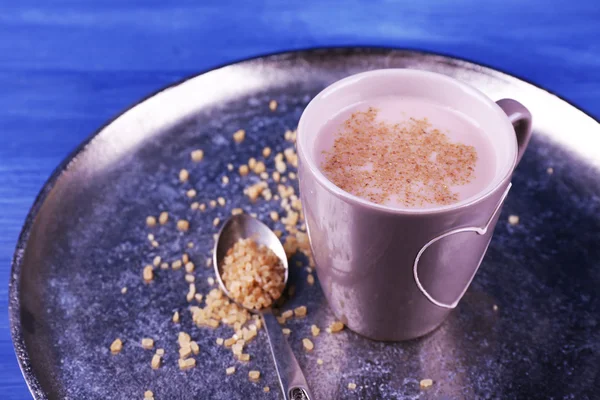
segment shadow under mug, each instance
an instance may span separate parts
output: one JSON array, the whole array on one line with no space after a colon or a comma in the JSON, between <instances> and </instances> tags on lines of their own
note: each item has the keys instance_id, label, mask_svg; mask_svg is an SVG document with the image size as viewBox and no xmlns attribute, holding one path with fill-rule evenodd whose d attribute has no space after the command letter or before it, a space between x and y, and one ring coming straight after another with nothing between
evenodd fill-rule
<instances>
[{"instance_id":1,"label":"shadow under mug","mask_svg":"<svg viewBox=\"0 0 600 400\"><path fill-rule=\"evenodd\" d=\"M509 191L512 174L527 146L531 133L531 115L525 107L514 100L506 99L494 102L476 89L447 76L425 71L406 69L385 69L361 73L341 80L326 88L311 101L301 116L297 132L300 192L308 233L320 283L334 314L352 330L372 339L396 341L412 339L430 332L440 325L466 292L486 252L503 203ZM342 109L365 99L389 95L422 98L452 107L476 121L493 145L496 158L495 176L479 194L450 205L424 209L412 208L401 209L375 204L341 190L324 176L316 162L316 136L323 124Z\"/></svg>"}]
</instances>

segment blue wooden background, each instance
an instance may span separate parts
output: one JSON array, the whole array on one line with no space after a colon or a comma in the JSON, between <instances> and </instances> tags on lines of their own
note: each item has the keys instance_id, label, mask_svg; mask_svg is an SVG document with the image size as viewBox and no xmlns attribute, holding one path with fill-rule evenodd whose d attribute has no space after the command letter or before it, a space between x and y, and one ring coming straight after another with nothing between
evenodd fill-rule
<instances>
[{"instance_id":1,"label":"blue wooden background","mask_svg":"<svg viewBox=\"0 0 600 400\"><path fill-rule=\"evenodd\" d=\"M18 368L11 343L7 313L7 287L11 258L22 223L37 193L56 165L80 142L109 118L140 98L168 84L207 68L265 53L319 46L350 45L379 45L428 50L470 59L512 73L542 86L574 103L596 117L600 118L600 4L598 0L584 1L508 0L500 1L460 0L436 1L412 0L403 2L379 0L311 1L209 0L146 1L109 0L0 0L0 397L7 400L31 398Z\"/></svg>"}]
</instances>

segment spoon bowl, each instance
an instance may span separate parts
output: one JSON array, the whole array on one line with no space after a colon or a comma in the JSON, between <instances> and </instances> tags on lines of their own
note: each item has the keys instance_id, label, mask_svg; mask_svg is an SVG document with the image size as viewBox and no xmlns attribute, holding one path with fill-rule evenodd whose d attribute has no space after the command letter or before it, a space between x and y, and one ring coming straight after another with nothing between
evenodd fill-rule
<instances>
[{"instance_id":1,"label":"spoon bowl","mask_svg":"<svg viewBox=\"0 0 600 400\"><path fill-rule=\"evenodd\" d=\"M213 254L213 263L217 280L222 290L231 300L235 301L227 289L221 277L221 266L228 250L238 241L242 239L250 238L260 245L263 245L270 249L279 259L285 271L284 282L286 286L289 274L287 257L284 249L279 239L269 227L257 219L247 214L239 214L232 217L224 223L215 242ZM236 301L238 305L253 313L261 312L259 310L247 308Z\"/></svg>"}]
</instances>

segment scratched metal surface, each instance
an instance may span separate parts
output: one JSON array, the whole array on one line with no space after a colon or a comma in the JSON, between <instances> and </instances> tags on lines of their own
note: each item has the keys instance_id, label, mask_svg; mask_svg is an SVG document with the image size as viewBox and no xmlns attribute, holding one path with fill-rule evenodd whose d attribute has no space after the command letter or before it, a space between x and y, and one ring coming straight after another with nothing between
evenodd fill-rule
<instances>
[{"instance_id":1,"label":"scratched metal surface","mask_svg":"<svg viewBox=\"0 0 600 400\"><path fill-rule=\"evenodd\" d=\"M598 286L600 282L600 210L599 153L600 129L596 121L561 100L536 87L484 67L439 56L395 50L343 49L284 54L244 62L205 74L161 92L115 119L60 166L43 190L28 218L14 260L10 294L12 332L17 352L35 399L130 399L152 389L157 398L182 399L279 398L264 332L247 348L253 359L247 364L234 362L230 352L212 344L229 330L195 328L186 312L179 327L169 322L174 309L185 310L187 286L182 271L158 271L151 286L141 282L141 268L157 254L172 260L191 239L196 246L188 251L197 267L198 291L206 293L212 270L202 267L212 247L213 217L226 217L234 206L257 212L267 222L266 212L277 205L261 201L251 205L242 194L243 187L253 180L228 173L232 182L225 187L220 183L228 162L239 166L267 146L279 151L287 146L282 132L295 126L307 101L328 83L354 72L381 67L415 67L446 73L473 84L495 99L510 96L523 102L534 114L534 138L513 179L514 186L481 269L459 307L437 331L419 340L397 344L372 342L348 331L334 336L323 334L315 339L315 351L306 354L300 346L312 323L325 327L333 319L318 286L306 286L303 268L292 268L291 280L299 289L287 306L308 305L309 315L305 320L291 322L291 344L318 399L469 398L593 398L600 388L600 343ZM191 220L191 231L181 235L171 225L153 230L161 247L153 249L146 238L145 216L169 209L172 220L181 216ZM183 373L176 368L178 331L187 330L201 347L197 368ZM155 337L158 346L166 349L165 365L156 372L149 368L151 353L138 346L141 337ZM224 196L228 205L202 213L191 211L185 189L195 187L200 202ZM114 357L107 348L116 336L125 339L124 352ZM206 161L192 165L188 152L199 147L205 149ZM244 127L248 136L241 146L231 142L230 133ZM191 181L183 186L176 181L179 169L184 167L191 171ZM249 383L246 377L249 369L259 369L263 374L260 384ZM417 385L421 378L433 378L434 386L424 392ZM513 228L505 222L509 214L519 214L522 222ZM223 372L228 365L238 365L237 375L226 377ZM267 108L271 98L279 102L275 113ZM354 392L346 389L349 382L358 384ZM261 392L264 385L272 387L269 394Z\"/></svg>"}]
</instances>

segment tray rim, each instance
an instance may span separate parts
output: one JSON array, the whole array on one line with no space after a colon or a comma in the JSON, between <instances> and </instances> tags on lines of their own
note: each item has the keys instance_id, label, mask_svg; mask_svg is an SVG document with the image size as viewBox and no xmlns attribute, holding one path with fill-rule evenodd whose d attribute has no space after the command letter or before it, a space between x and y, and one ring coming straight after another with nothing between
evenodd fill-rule
<instances>
[{"instance_id":1,"label":"tray rim","mask_svg":"<svg viewBox=\"0 0 600 400\"><path fill-rule=\"evenodd\" d=\"M304 54L347 52L372 54L390 52L399 52L424 56L437 57L451 61L455 65L460 63L463 68L474 67L479 67L492 76L508 77L529 85L558 99L579 111L600 125L600 120L587 111L561 96L533 82L523 78L518 75L493 67L487 64L443 52L435 52L416 48L389 46L349 45L347 46L325 46L301 48L263 53L250 57L236 59L205 69L184 77L149 94L119 111L89 135L66 156L51 173L41 188L28 212L17 240L16 247L11 262L8 295L8 311L10 332L14 350L21 372L34 399L43 399L47 398L38 377L34 374L22 331L20 295L19 285L24 252L26 248L34 221L47 196L63 173L68 170L70 164L101 132L130 110L165 91L179 86L193 79L216 70L234 65L266 59Z\"/></svg>"}]
</instances>

